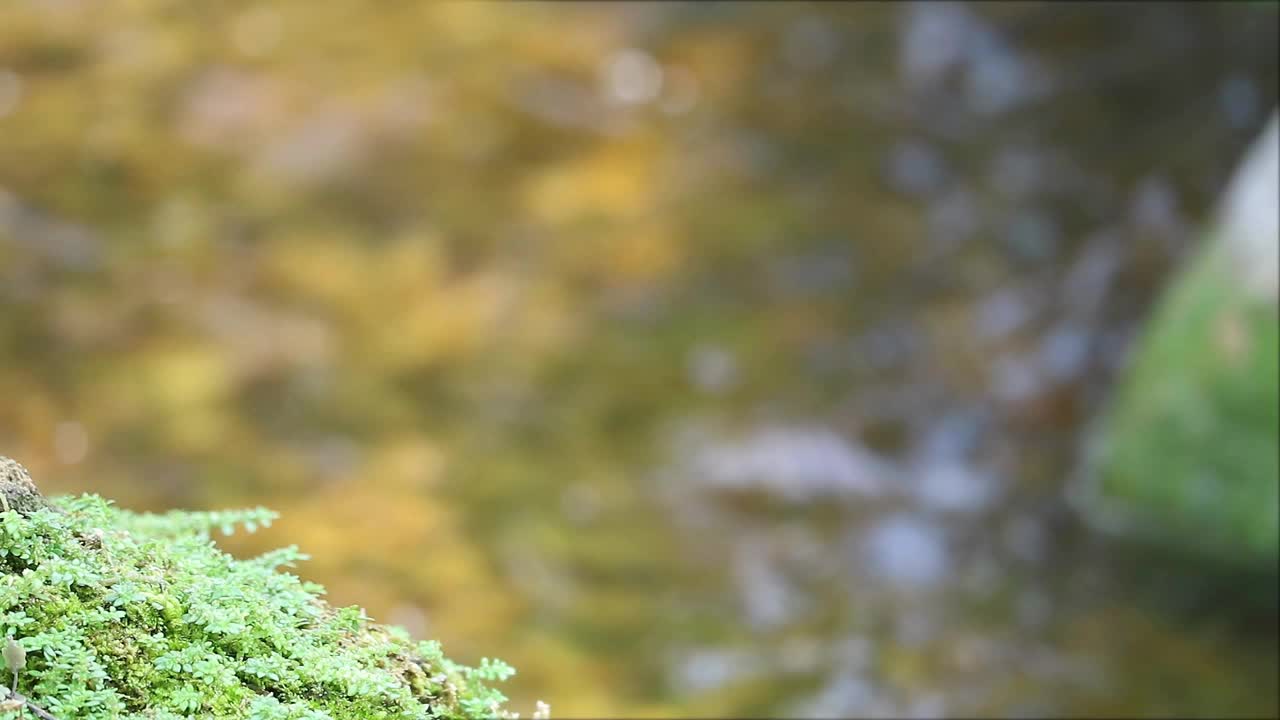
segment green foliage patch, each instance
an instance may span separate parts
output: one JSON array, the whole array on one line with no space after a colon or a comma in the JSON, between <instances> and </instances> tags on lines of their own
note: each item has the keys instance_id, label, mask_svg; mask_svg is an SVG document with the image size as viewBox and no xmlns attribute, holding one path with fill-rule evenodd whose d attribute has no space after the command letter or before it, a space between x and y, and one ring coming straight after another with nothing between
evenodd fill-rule
<instances>
[{"instance_id":1,"label":"green foliage patch","mask_svg":"<svg viewBox=\"0 0 1280 720\"><path fill-rule=\"evenodd\" d=\"M255 720L350 720L368 718L469 718L502 716L505 697L487 683L508 679L515 671L501 661L486 659L473 669L448 660L437 642L413 642L403 630L372 623L359 607L333 608L322 600L323 588L282 571L305 557L292 547L242 561L219 550L210 536L213 529L255 528L270 523L275 514L263 509L214 513L135 514L118 509L96 495L52 500L51 506L24 514L16 510L0 511L0 633L16 638L26 651L26 666L20 675L19 692L62 720L122 718L251 718ZM16 718L18 713L0 711L0 719Z\"/></svg>"},{"instance_id":2,"label":"green foliage patch","mask_svg":"<svg viewBox=\"0 0 1280 720\"><path fill-rule=\"evenodd\" d=\"M1232 564L1274 567L1280 541L1280 486L1276 439L1280 434L1280 326L1275 301L1255 299L1233 280L1233 271L1222 248L1212 244L1175 285L1152 322L1111 413L1097 461L1104 510L1134 525L1133 529L1189 551Z\"/></svg>"}]
</instances>

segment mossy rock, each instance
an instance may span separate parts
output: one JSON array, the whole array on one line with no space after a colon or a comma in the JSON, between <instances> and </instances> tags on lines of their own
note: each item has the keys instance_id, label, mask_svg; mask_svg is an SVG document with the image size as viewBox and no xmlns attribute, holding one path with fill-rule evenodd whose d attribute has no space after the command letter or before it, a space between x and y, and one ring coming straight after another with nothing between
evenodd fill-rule
<instances>
[{"instance_id":1,"label":"mossy rock","mask_svg":"<svg viewBox=\"0 0 1280 720\"><path fill-rule=\"evenodd\" d=\"M37 509L48 507L48 503L38 490L25 468L11 459L0 456L0 510L15 510L26 514Z\"/></svg>"},{"instance_id":2,"label":"mossy rock","mask_svg":"<svg viewBox=\"0 0 1280 720\"><path fill-rule=\"evenodd\" d=\"M503 715L504 696L488 685L515 672L503 663L486 659L475 669L456 664L443 655L437 642L413 642L404 631L371 622L358 607L333 608L321 599L322 588L279 570L303 558L293 547L241 561L218 550L210 536L213 529L256 528L275 517L268 510L150 515L125 512L96 496L44 499L19 464L0 456L0 495L8 509L0 508L0 632L17 640L27 653L17 692L60 720L101 720L121 718L228 718L331 720L493 717ZM0 707L0 718L17 718L19 711Z\"/></svg>"},{"instance_id":3,"label":"mossy rock","mask_svg":"<svg viewBox=\"0 0 1280 720\"><path fill-rule=\"evenodd\" d=\"M1091 518L1216 562L1251 567L1275 566L1280 535L1280 324L1276 295L1277 243L1275 224L1276 124L1274 120L1229 191L1223 220L1161 301L1119 387L1092 458L1091 491L1085 511Z\"/></svg>"}]
</instances>

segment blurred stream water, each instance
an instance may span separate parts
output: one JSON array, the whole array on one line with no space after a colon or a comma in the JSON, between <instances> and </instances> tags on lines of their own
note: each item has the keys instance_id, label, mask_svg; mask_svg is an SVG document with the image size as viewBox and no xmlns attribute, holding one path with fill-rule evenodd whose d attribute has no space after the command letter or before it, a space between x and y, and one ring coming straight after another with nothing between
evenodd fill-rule
<instances>
[{"instance_id":1,"label":"blurred stream water","mask_svg":"<svg viewBox=\"0 0 1280 720\"><path fill-rule=\"evenodd\" d=\"M457 3L353 22L355 1L318 12L275 1L256 9L102 10L103 33L47 3L0 8L0 398L0 445L59 491L95 490L133 507L269 505L286 513L273 532L227 542L238 553L296 541L317 560L299 573L462 656L498 655L521 670L510 688L519 708L547 698L557 715L991 716L1276 714L1276 614L1233 595L1236 579L1087 532L1065 499L1087 430L1162 282L1193 245L1209 205L1277 98L1274 12L1212 4L659 4L497 6Z\"/></svg>"}]
</instances>

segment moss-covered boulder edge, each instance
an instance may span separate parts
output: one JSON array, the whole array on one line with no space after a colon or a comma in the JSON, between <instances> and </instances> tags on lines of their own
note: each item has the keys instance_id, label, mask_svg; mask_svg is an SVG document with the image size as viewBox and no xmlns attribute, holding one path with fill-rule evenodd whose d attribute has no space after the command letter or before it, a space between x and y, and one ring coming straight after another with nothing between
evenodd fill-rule
<instances>
[{"instance_id":1,"label":"moss-covered boulder edge","mask_svg":"<svg viewBox=\"0 0 1280 720\"><path fill-rule=\"evenodd\" d=\"M306 558L293 546L241 561L217 549L212 531L254 530L276 517L268 510L142 514L121 510L97 495L45 499L20 464L0 455L0 633L15 639L27 654L16 691L30 703L60 720L207 718L282 720L516 717L503 707L507 699L489 684L507 679L515 671L501 661L485 659L475 668L449 661L435 641L415 642L402 629L373 623L359 607L334 608L322 599L323 588L280 570ZM8 698L11 675L6 668L0 699ZM16 718L21 710L0 707L0 719ZM548 708L541 702L535 715L545 716Z\"/></svg>"},{"instance_id":2,"label":"moss-covered boulder edge","mask_svg":"<svg viewBox=\"0 0 1280 720\"><path fill-rule=\"evenodd\" d=\"M1100 528L1143 538L1185 555L1230 568L1275 573L1280 553L1280 461L1276 445L1280 432L1280 223L1275 212L1280 188L1280 110L1273 110L1270 122L1246 154L1201 245L1161 299L1118 386L1116 395L1089 449L1088 466L1074 492L1084 515Z\"/></svg>"}]
</instances>

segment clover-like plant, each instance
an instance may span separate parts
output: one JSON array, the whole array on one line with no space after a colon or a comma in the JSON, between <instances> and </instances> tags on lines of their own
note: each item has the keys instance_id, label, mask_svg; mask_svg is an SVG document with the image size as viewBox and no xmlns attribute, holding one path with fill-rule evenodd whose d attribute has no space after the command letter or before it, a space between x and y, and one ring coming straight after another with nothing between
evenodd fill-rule
<instances>
[{"instance_id":1,"label":"clover-like plant","mask_svg":"<svg viewBox=\"0 0 1280 720\"><path fill-rule=\"evenodd\" d=\"M515 715L502 710L506 698L489 683L505 680L515 671L501 661L485 659L474 669L450 661L435 641L414 642L404 630L374 623L357 607L334 608L322 599L323 589L280 570L305 557L293 547L241 561L217 549L210 532L270 524L275 514L262 509L215 513L134 514L94 495L49 500L40 495L22 467L0 456L0 632L22 651L4 652L11 671L22 670L23 696L15 685L0 706L0 719L12 718L29 708L63 720L214 718L265 720L338 720L490 717Z\"/></svg>"}]
</instances>

